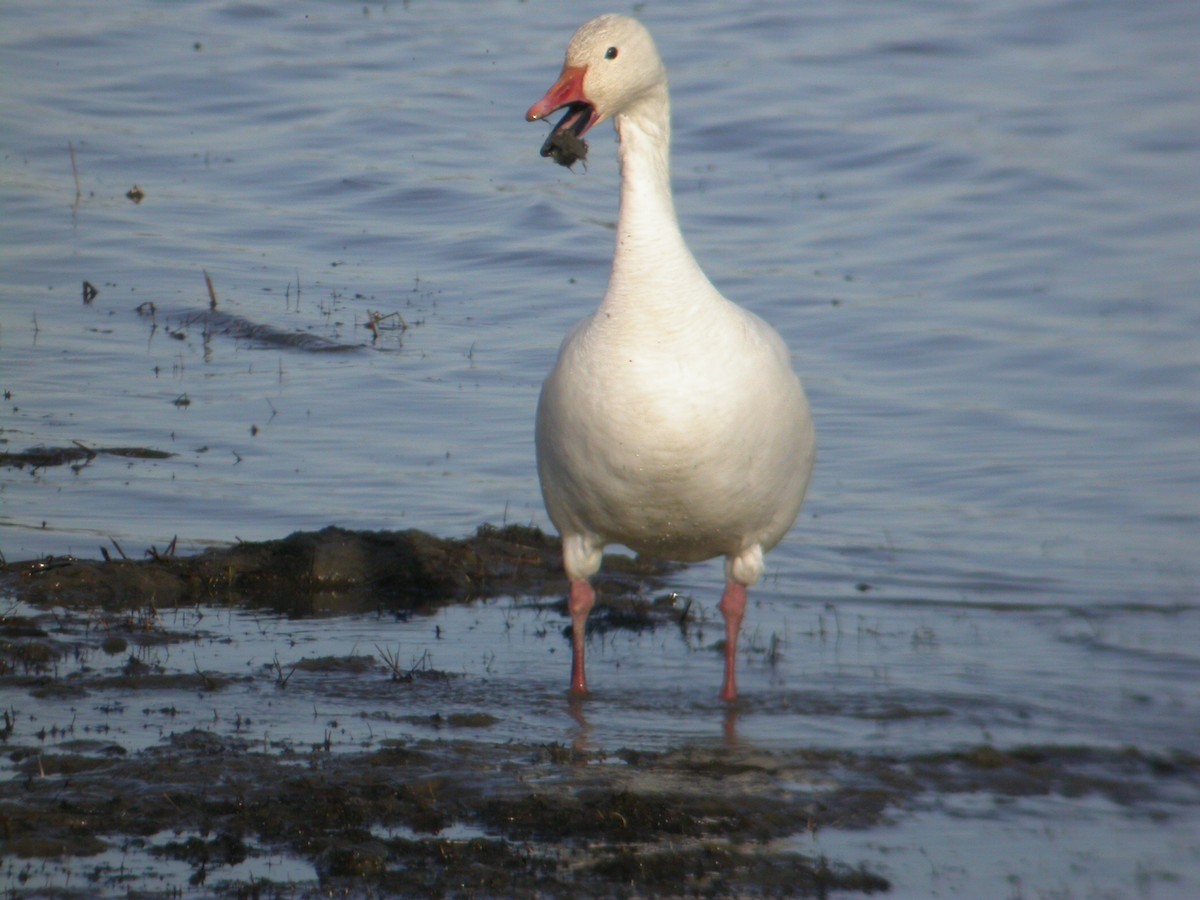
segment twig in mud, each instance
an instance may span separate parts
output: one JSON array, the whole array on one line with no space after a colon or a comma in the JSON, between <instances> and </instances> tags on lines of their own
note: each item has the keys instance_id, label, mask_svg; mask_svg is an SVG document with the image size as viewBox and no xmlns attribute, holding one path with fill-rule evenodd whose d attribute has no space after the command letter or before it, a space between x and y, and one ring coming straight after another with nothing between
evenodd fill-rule
<instances>
[{"instance_id":1,"label":"twig in mud","mask_svg":"<svg viewBox=\"0 0 1200 900\"><path fill-rule=\"evenodd\" d=\"M204 685L205 689L211 691L216 690L217 686L217 682L199 668L197 657L193 653L193 660L196 673L200 676Z\"/></svg>"},{"instance_id":2,"label":"twig in mud","mask_svg":"<svg viewBox=\"0 0 1200 900\"><path fill-rule=\"evenodd\" d=\"M145 553L146 556L154 560L159 561L173 557L175 555L177 547L177 535L175 535L169 545L161 553L153 544Z\"/></svg>"},{"instance_id":3,"label":"twig in mud","mask_svg":"<svg viewBox=\"0 0 1200 900\"><path fill-rule=\"evenodd\" d=\"M288 682L298 667L298 663L292 665L286 676L283 672L283 668L276 653L273 661L271 665L276 674L275 684L277 688L281 689L286 688Z\"/></svg>"},{"instance_id":4,"label":"twig in mud","mask_svg":"<svg viewBox=\"0 0 1200 900\"><path fill-rule=\"evenodd\" d=\"M210 300L210 310L215 311L218 306L217 298L212 280L206 270L202 270L206 285Z\"/></svg>"},{"instance_id":5,"label":"twig in mud","mask_svg":"<svg viewBox=\"0 0 1200 900\"><path fill-rule=\"evenodd\" d=\"M408 672L408 677L411 679L416 671L420 670L423 671L428 670L430 666L430 658L428 650L425 650L420 658L418 658Z\"/></svg>"},{"instance_id":6,"label":"twig in mud","mask_svg":"<svg viewBox=\"0 0 1200 900\"><path fill-rule=\"evenodd\" d=\"M397 330L401 333L407 332L408 324L398 311L387 314L367 310L367 321L364 326L373 333L373 340L378 340L380 330Z\"/></svg>"},{"instance_id":7,"label":"twig in mud","mask_svg":"<svg viewBox=\"0 0 1200 900\"><path fill-rule=\"evenodd\" d=\"M123 560L128 560L129 558L123 550L115 538L110 537L110 540L116 550Z\"/></svg>"},{"instance_id":8,"label":"twig in mud","mask_svg":"<svg viewBox=\"0 0 1200 900\"><path fill-rule=\"evenodd\" d=\"M685 606L680 616L680 625L685 627L693 605L693 597L688 597L686 601Z\"/></svg>"},{"instance_id":9,"label":"twig in mud","mask_svg":"<svg viewBox=\"0 0 1200 900\"><path fill-rule=\"evenodd\" d=\"M782 642L777 632L772 632L768 648L766 652L766 661L769 667L774 668L777 666L782 656L781 648Z\"/></svg>"},{"instance_id":10,"label":"twig in mud","mask_svg":"<svg viewBox=\"0 0 1200 900\"><path fill-rule=\"evenodd\" d=\"M72 142L68 142L68 147L75 188L75 197L74 206L78 206L81 199L81 186L77 167L75 150Z\"/></svg>"},{"instance_id":11,"label":"twig in mud","mask_svg":"<svg viewBox=\"0 0 1200 900\"><path fill-rule=\"evenodd\" d=\"M401 665L399 661L399 650L394 654L390 651L375 644L375 648L382 658L386 666L391 672L391 680L396 681L411 680L411 675L406 679L403 673Z\"/></svg>"},{"instance_id":12,"label":"twig in mud","mask_svg":"<svg viewBox=\"0 0 1200 900\"><path fill-rule=\"evenodd\" d=\"M374 646L391 672L391 681L409 683L413 681L417 671L422 671L429 668L429 653L427 649L420 657L415 660L412 666L406 669L402 665L399 658L399 649L394 653L377 645Z\"/></svg>"}]
</instances>

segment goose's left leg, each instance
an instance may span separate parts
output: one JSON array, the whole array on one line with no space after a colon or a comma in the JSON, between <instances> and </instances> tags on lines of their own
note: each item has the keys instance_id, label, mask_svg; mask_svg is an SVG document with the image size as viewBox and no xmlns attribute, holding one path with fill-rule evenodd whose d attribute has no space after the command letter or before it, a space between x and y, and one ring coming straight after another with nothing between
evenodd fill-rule
<instances>
[{"instance_id":1,"label":"goose's left leg","mask_svg":"<svg viewBox=\"0 0 1200 900\"><path fill-rule=\"evenodd\" d=\"M570 583L568 610L572 625L572 664L570 694L578 697L588 694L585 669L586 622L595 602L595 592L588 580L600 569L604 543L602 539L587 533L565 533L562 539L564 568Z\"/></svg>"},{"instance_id":2,"label":"goose's left leg","mask_svg":"<svg viewBox=\"0 0 1200 900\"><path fill-rule=\"evenodd\" d=\"M761 544L755 544L735 555L731 554L726 559L726 585L719 607L724 617L726 634L724 678L720 699L726 702L736 701L738 694L736 683L736 661L738 638L746 607L748 587L757 583L764 569L763 552Z\"/></svg>"},{"instance_id":3,"label":"goose's left leg","mask_svg":"<svg viewBox=\"0 0 1200 900\"><path fill-rule=\"evenodd\" d=\"M746 586L730 579L726 585L719 607L724 617L726 634L725 649L724 678L720 698L727 703L737 699L736 673L736 657L738 640L747 600L747 590Z\"/></svg>"},{"instance_id":4,"label":"goose's left leg","mask_svg":"<svg viewBox=\"0 0 1200 900\"><path fill-rule=\"evenodd\" d=\"M570 694L577 696L587 695L585 664L586 621L595 601L595 592L586 579L579 579L571 582L568 609L572 624L572 664Z\"/></svg>"}]
</instances>

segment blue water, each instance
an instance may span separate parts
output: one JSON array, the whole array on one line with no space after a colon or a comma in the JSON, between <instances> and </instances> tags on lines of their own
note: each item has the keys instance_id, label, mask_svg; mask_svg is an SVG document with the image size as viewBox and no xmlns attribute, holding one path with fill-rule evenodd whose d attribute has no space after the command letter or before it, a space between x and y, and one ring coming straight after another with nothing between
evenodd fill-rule
<instances>
[{"instance_id":1,"label":"blue water","mask_svg":"<svg viewBox=\"0 0 1200 900\"><path fill-rule=\"evenodd\" d=\"M1151 751L1200 747L1200 6L1192 2L646 4L640 15L653 31L672 77L675 193L686 237L715 284L782 332L810 394L821 448L808 502L792 535L773 552L747 622L748 636L792 635L782 667L747 664L750 738L909 750L975 740L1131 744ZM160 462L100 456L82 468L0 469L0 550L9 561L53 552L95 557L114 540L131 556L178 536L180 551L322 527L411 528L462 536L482 522L532 522L548 529L533 468L532 409L561 336L604 292L618 185L610 127L593 132L588 167L569 172L537 157L545 129L522 118L556 75L567 36L596 7L530 2L362 4L8 2L0 20L0 451L40 446L148 447L176 454ZM593 738L625 741L671 709L670 736L717 728L677 698L715 692L720 661L635 641L631 648L596 648L592 680L607 689ZM828 690L858 693L866 704L931 701L954 711L932 723L865 731L792 710ZM672 587L711 609L720 585L719 563L689 568ZM648 714L621 697L658 677L663 701ZM814 639L837 614L854 647ZM229 322L271 328L284 342L247 337ZM206 270L225 319L207 321ZM1181 877L1193 886L1200 876L1194 840ZM84 305L84 280L100 291Z\"/></svg>"}]
</instances>

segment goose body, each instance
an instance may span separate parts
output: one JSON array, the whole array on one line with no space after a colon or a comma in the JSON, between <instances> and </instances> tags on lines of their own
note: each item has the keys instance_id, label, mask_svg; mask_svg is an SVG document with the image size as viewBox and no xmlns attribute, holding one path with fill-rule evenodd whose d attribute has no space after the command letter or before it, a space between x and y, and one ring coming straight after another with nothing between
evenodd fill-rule
<instances>
[{"instance_id":1,"label":"goose body","mask_svg":"<svg viewBox=\"0 0 1200 900\"><path fill-rule=\"evenodd\" d=\"M604 546L615 542L652 557L689 562L725 556L726 586L720 605L726 624L724 700L736 699L736 647L748 589L763 572L763 554L781 541L800 511L815 456L815 439L807 401L783 340L764 320L724 298L705 276L684 241L675 214L669 175L669 101L665 71L648 31L634 19L609 14L586 23L571 37L561 78L526 115L532 121L567 106L567 113L552 133L570 130L577 138L599 122L612 117L618 133L621 189L615 253L608 288L597 310L569 332L539 398L536 427L538 473L547 510L562 539L573 629L572 693L585 694L584 645L586 618L596 599L588 580L599 568Z\"/></svg>"}]
</instances>

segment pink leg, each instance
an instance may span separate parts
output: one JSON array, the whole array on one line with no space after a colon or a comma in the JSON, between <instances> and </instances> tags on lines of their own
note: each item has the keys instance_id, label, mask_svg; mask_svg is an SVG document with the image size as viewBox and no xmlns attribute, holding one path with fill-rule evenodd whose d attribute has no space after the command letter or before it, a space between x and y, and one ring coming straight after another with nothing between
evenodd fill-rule
<instances>
[{"instance_id":1,"label":"pink leg","mask_svg":"<svg viewBox=\"0 0 1200 900\"><path fill-rule=\"evenodd\" d=\"M737 699L736 673L736 658L738 638L747 600L747 591L745 585L732 581L727 581L726 587L719 605L720 610L725 618L726 634L724 680L720 698L727 703Z\"/></svg>"},{"instance_id":2,"label":"pink leg","mask_svg":"<svg viewBox=\"0 0 1200 900\"><path fill-rule=\"evenodd\" d=\"M582 578L571 582L568 608L572 623L572 646L573 654L570 693L577 696L587 695L587 690L584 659L585 653L586 620L595 602L595 594L589 583Z\"/></svg>"}]
</instances>

